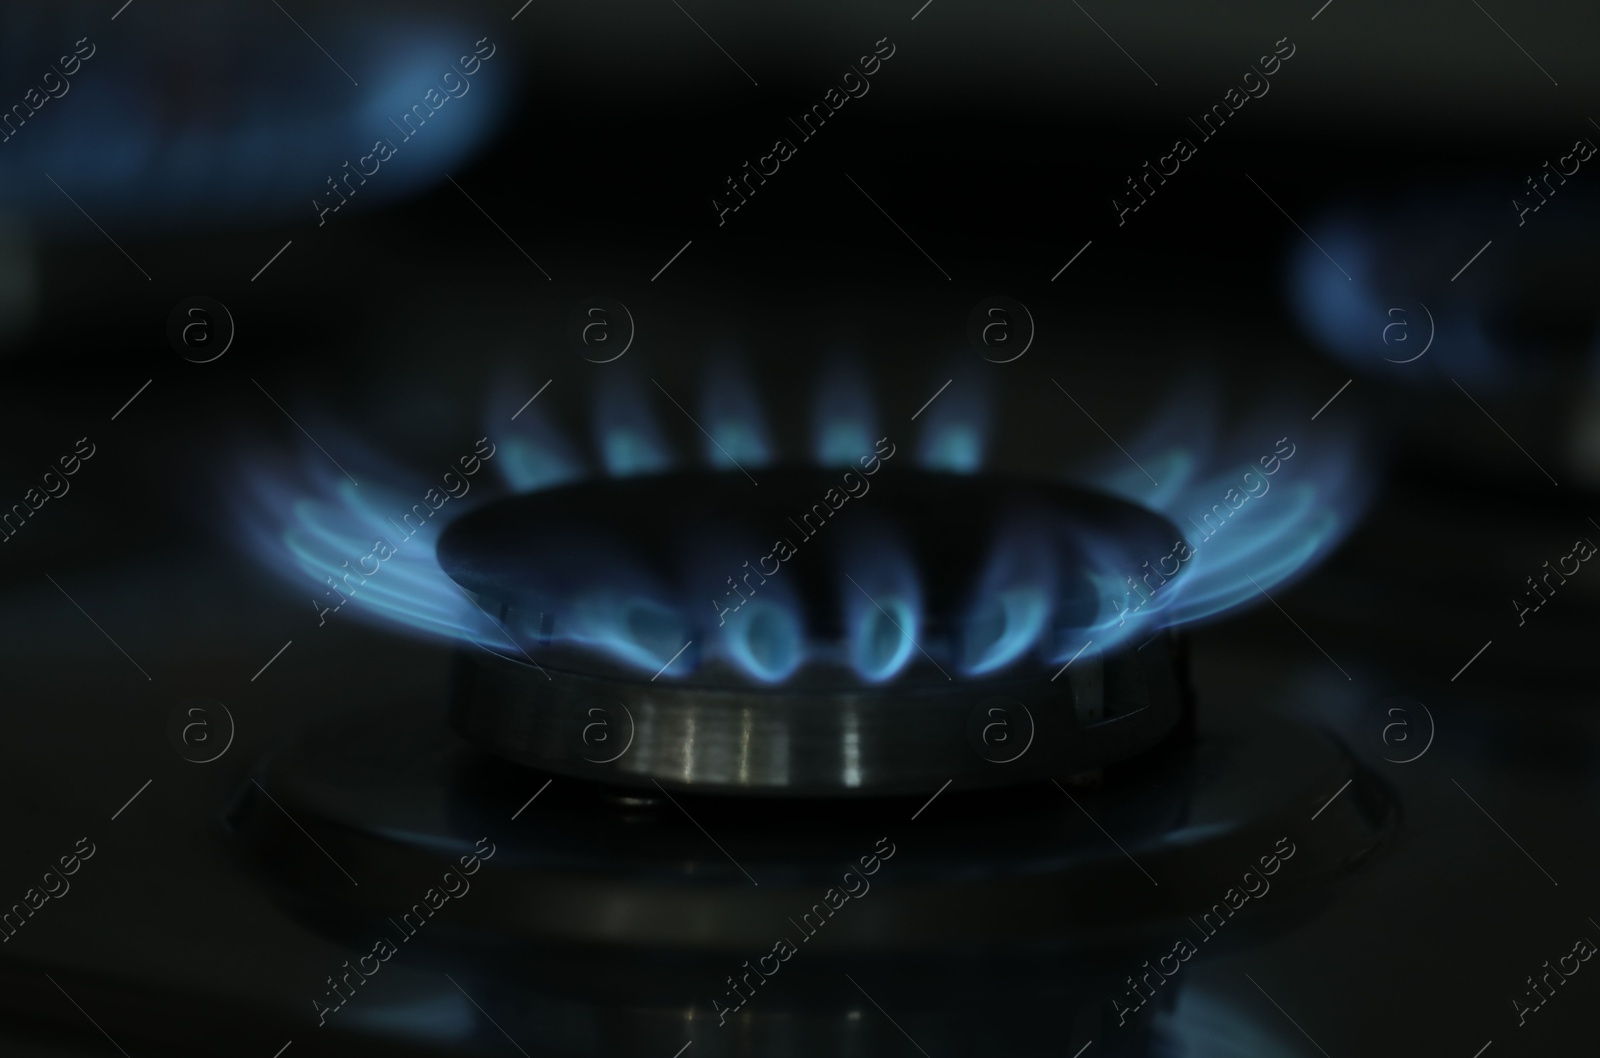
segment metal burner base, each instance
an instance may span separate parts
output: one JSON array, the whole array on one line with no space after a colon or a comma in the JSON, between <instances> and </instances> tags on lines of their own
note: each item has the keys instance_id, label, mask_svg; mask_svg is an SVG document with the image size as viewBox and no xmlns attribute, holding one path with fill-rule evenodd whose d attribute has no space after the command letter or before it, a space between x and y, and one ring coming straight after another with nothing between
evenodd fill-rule
<instances>
[{"instance_id":1,"label":"metal burner base","mask_svg":"<svg viewBox=\"0 0 1600 1058\"><path fill-rule=\"evenodd\" d=\"M1172 744L1106 772L1097 789L1047 783L1010 790L962 792L931 781L915 798L855 802L644 796L529 772L475 752L454 739L429 716L389 712L356 714L306 734L262 764L230 818L238 837L268 873L287 883L297 902L342 923L378 928L418 902L483 837L497 849L465 895L429 916L428 937L504 945L623 947L666 952L759 954L860 864L863 857L880 856L870 892L844 905L807 949L882 956L968 949L1079 950L1160 941L1193 931L1188 919L1220 902L1284 838L1298 850L1269 881L1271 893L1227 929L1236 940L1371 852L1399 821L1389 790L1330 737L1269 713L1212 714L1189 745Z\"/></svg>"},{"instance_id":2,"label":"metal burner base","mask_svg":"<svg viewBox=\"0 0 1600 1058\"><path fill-rule=\"evenodd\" d=\"M618 785L712 793L816 798L909 795L952 781L958 789L1018 785L1084 772L1131 757L1152 747L1178 725L1188 699L1178 637L1164 633L1140 648L1106 656L1090 655L1052 676L905 689L796 690L708 688L580 675L531 665L485 651L459 653L449 717L456 730L476 746L513 761L565 776Z\"/></svg>"}]
</instances>

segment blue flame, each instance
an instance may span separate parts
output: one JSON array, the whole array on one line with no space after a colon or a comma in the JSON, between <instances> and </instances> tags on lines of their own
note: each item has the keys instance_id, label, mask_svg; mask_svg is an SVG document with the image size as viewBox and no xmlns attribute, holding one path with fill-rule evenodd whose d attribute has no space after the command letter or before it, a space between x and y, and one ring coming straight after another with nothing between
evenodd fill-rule
<instances>
[{"instance_id":1,"label":"blue flame","mask_svg":"<svg viewBox=\"0 0 1600 1058\"><path fill-rule=\"evenodd\" d=\"M540 576L531 580L502 580L492 571L469 568L462 571L470 584L482 572L492 597L504 604L521 649L535 651L553 647L576 648L640 672L684 675L694 670L701 651L688 649L699 636L673 589L630 551L624 539L599 526L578 534L561 528L541 535L536 529L519 539L531 556L548 556L557 560L539 564ZM498 562L488 564L498 571Z\"/></svg>"},{"instance_id":2,"label":"blue flame","mask_svg":"<svg viewBox=\"0 0 1600 1058\"><path fill-rule=\"evenodd\" d=\"M1013 525L1000 535L982 578L962 637L961 668L965 674L975 676L999 670L1012 663L1037 644L1049 624L1052 608L1050 589L1057 577L1054 550L1040 531L1033 527Z\"/></svg>"},{"instance_id":3,"label":"blue flame","mask_svg":"<svg viewBox=\"0 0 1600 1058\"><path fill-rule=\"evenodd\" d=\"M93 37L93 53L67 82L66 94L32 115L0 153L0 205L29 217L29 223L84 240L100 237L67 198L41 174L49 172L83 209L118 236L227 224L313 223L312 197L337 204L325 181L343 179L345 160L355 164L385 137L397 150L349 199L352 211L398 201L438 185L493 137L510 111L517 68L504 46L472 76L465 95L451 101L406 141L391 123L434 89L482 31L462 21L397 15L377 23L345 17L318 31L320 40L361 78L358 92L331 63L314 72L292 56L307 42L290 23L219 9L177 28L123 18L116 26L122 45ZM79 34L68 21L23 19L6 10L0 34L0 66L37 79ZM6 105L21 104L24 84Z\"/></svg>"},{"instance_id":4,"label":"blue flame","mask_svg":"<svg viewBox=\"0 0 1600 1058\"><path fill-rule=\"evenodd\" d=\"M903 590L896 592L884 592L868 606L852 602L850 606L850 661L856 672L869 682L876 683L886 681L899 673L910 659L915 646L919 612L915 591Z\"/></svg>"},{"instance_id":5,"label":"blue flame","mask_svg":"<svg viewBox=\"0 0 1600 1058\"><path fill-rule=\"evenodd\" d=\"M503 444L504 460L500 467L504 480L514 491L529 492L555 487L582 478L582 470L575 460L568 459L560 450L536 437L508 437Z\"/></svg>"},{"instance_id":6,"label":"blue flame","mask_svg":"<svg viewBox=\"0 0 1600 1058\"><path fill-rule=\"evenodd\" d=\"M860 456L872 450L877 419L868 384L860 369L849 363L834 363L819 376L813 407L813 460L820 466L854 466Z\"/></svg>"},{"instance_id":7,"label":"blue flame","mask_svg":"<svg viewBox=\"0 0 1600 1058\"><path fill-rule=\"evenodd\" d=\"M516 492L530 492L554 487L578 480L584 476L582 464L563 436L550 425L539 412L529 409L520 415L516 433L507 435L499 445L499 467L503 480Z\"/></svg>"},{"instance_id":8,"label":"blue flame","mask_svg":"<svg viewBox=\"0 0 1600 1058\"><path fill-rule=\"evenodd\" d=\"M579 594L563 607L567 618L565 638L644 671L683 675L693 670L695 659L684 649L690 642L690 631L679 608L636 588L624 590L594 590Z\"/></svg>"},{"instance_id":9,"label":"blue flame","mask_svg":"<svg viewBox=\"0 0 1600 1058\"><path fill-rule=\"evenodd\" d=\"M468 502L452 499L426 518L412 512L434 485L388 464L330 428L319 427L319 434L340 450L343 462L365 482L359 487L328 463L322 453L308 451L299 468L251 474L249 490L235 509L238 521L252 543L254 552L282 575L305 586L309 614L320 624L346 616L380 621L423 634L503 649L509 644L503 633L437 565L434 546L443 524L454 515L446 508ZM379 540L391 546L394 552L369 575L362 573Z\"/></svg>"},{"instance_id":10,"label":"blue flame","mask_svg":"<svg viewBox=\"0 0 1600 1058\"><path fill-rule=\"evenodd\" d=\"M982 388L972 380L957 378L920 413L923 420L917 459L925 469L964 474L973 474L982 467L988 422L988 407Z\"/></svg>"},{"instance_id":11,"label":"blue flame","mask_svg":"<svg viewBox=\"0 0 1600 1058\"><path fill-rule=\"evenodd\" d=\"M1461 218L1475 211L1466 198L1441 202L1430 199L1406 200L1389 209L1345 207L1329 211L1309 222L1308 231L1315 244L1297 238L1292 244L1287 272L1288 300L1299 323L1318 345L1361 370L1412 383L1458 378L1467 384L1503 384L1519 375L1510 369L1530 351L1524 347L1503 348L1491 338L1488 319L1506 306L1492 279L1511 264L1491 256L1472 262L1477 287L1451 281L1474 248L1461 241ZM1545 253L1569 233L1548 233L1537 241Z\"/></svg>"},{"instance_id":12,"label":"blue flame","mask_svg":"<svg viewBox=\"0 0 1600 1058\"><path fill-rule=\"evenodd\" d=\"M711 601L711 613L717 620L706 629L707 656L730 664L748 676L767 684L787 679L807 659L808 651L801 617L802 607L794 593L794 572L783 570L781 563L764 572L765 560L758 557L754 565L747 559L730 577L727 566L729 555L759 555L768 550L746 532L719 521L709 521L682 545L690 556L688 582L709 588L714 584L721 597ZM698 601L690 612L703 612Z\"/></svg>"},{"instance_id":13,"label":"blue flame","mask_svg":"<svg viewBox=\"0 0 1600 1058\"><path fill-rule=\"evenodd\" d=\"M637 384L621 374L607 374L597 391L595 418L598 445L604 466L611 476L624 477L665 472L672 467L673 461L650 404Z\"/></svg>"},{"instance_id":14,"label":"blue flame","mask_svg":"<svg viewBox=\"0 0 1600 1058\"><path fill-rule=\"evenodd\" d=\"M496 468L501 478L514 492L531 492L551 488L579 480L586 475L583 462L565 436L544 413L541 405L536 403L550 383L534 384L519 369L501 372L492 388L483 422L484 433L497 438Z\"/></svg>"},{"instance_id":15,"label":"blue flame","mask_svg":"<svg viewBox=\"0 0 1600 1058\"><path fill-rule=\"evenodd\" d=\"M846 552L843 564L854 572L843 572L838 589L843 605L849 663L856 673L869 683L882 683L899 674L911 660L920 633L922 602L919 580L908 557L909 549L878 521L863 526L856 535L844 545Z\"/></svg>"},{"instance_id":16,"label":"blue flame","mask_svg":"<svg viewBox=\"0 0 1600 1058\"><path fill-rule=\"evenodd\" d=\"M631 551L626 531L614 540L594 531L529 544L557 557L532 595L506 600L502 627L438 566L435 550L441 528L487 492L488 474L471 478L472 496L445 500L433 482L404 473L330 426L315 429L362 485L344 476L323 452L308 450L298 469L264 468L247 476L249 492L238 513L258 555L306 588L318 621L354 615L503 652L574 647L646 676L682 680L714 661L761 683L780 683L812 664L837 666L872 684L906 675L920 654L968 679L988 676L1032 658L1060 665L1091 646L1101 652L1167 627L1211 618L1260 598L1320 561L1359 518L1371 488L1354 443L1327 423L1292 439L1262 423L1239 425L1223 443L1211 407L1187 385L1144 435L1087 477L1093 486L1163 514L1178 529L1170 548L1149 536L1138 538L1020 508L995 512L996 536L958 614L928 614L915 550L868 501L825 544L837 583L838 623L804 611L792 572L781 571L797 548L781 539L766 558L731 571L730 556L754 558L770 551L766 543L737 536L737 524L695 526L693 539L672 542L674 553L694 558L688 574L664 584ZM502 430L493 463L512 488L527 492L578 479L585 465L527 397L533 386L506 384L492 416ZM673 462L640 390L621 384L601 394L595 422L603 467L614 476L665 471ZM749 387L719 380L702 407L725 441L753 463L772 456L772 445ZM985 416L963 390L941 396L948 409L930 420L923 450L927 464L970 473L977 449L949 438L980 436ZM828 417L819 403L819 451L848 433L864 442L849 461L870 450L870 418ZM844 387L829 408L852 407L862 391ZM833 631L811 639L810 619ZM705 459L720 467L721 454L707 449ZM380 542L393 554L374 558Z\"/></svg>"},{"instance_id":17,"label":"blue flame","mask_svg":"<svg viewBox=\"0 0 1600 1058\"><path fill-rule=\"evenodd\" d=\"M1297 441L1259 423L1238 432L1228 445L1231 451L1256 453L1234 461L1217 454L1215 412L1207 399L1188 397L1155 417L1156 427L1128 446L1131 458L1158 475L1161 485L1153 489L1145 472L1123 460L1088 476L1094 485L1165 514L1180 530L1173 550L1128 573L1136 584L1096 583L1111 602L1109 617L1139 608L1144 590L1150 594L1138 630L1200 621L1261 599L1263 594L1312 568L1337 545L1361 517L1374 489L1354 438L1329 425ZM1173 561L1180 571L1163 584L1164 561ZM1143 581L1155 569L1156 583ZM1198 440L1176 441L1177 435Z\"/></svg>"},{"instance_id":18,"label":"blue flame","mask_svg":"<svg viewBox=\"0 0 1600 1058\"><path fill-rule=\"evenodd\" d=\"M1045 628L1050 614L1050 600L1044 589L1039 587L1016 587L987 597L970 621L963 670L967 675L979 675L1008 666L1034 645Z\"/></svg>"},{"instance_id":19,"label":"blue flame","mask_svg":"<svg viewBox=\"0 0 1600 1058\"><path fill-rule=\"evenodd\" d=\"M764 682L773 683L787 679L805 659L803 631L795 607L763 599L750 601L728 620L724 639L729 657L746 673Z\"/></svg>"},{"instance_id":20,"label":"blue flame","mask_svg":"<svg viewBox=\"0 0 1600 1058\"><path fill-rule=\"evenodd\" d=\"M708 435L705 439L704 456L709 464L719 469L767 466L772 459L772 448L760 410L759 399L753 386L741 368L732 364L726 364L708 372L704 383L701 402L703 423Z\"/></svg>"}]
</instances>

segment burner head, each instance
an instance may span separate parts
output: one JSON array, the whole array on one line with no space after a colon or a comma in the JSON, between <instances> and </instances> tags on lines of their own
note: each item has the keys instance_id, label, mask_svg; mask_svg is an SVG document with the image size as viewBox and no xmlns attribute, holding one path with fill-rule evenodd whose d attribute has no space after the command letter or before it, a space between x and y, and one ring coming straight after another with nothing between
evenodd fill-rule
<instances>
[{"instance_id":1,"label":"burner head","mask_svg":"<svg viewBox=\"0 0 1600 1058\"><path fill-rule=\"evenodd\" d=\"M1180 719L1183 683L1173 638L1158 631L1137 648L1105 607L1105 586L1119 584L1169 548L1177 530L1157 515L1108 496L1054 484L903 471L874 478L863 471L763 470L759 486L740 474L694 473L581 484L493 503L451 525L439 542L440 563L506 630L505 652L462 651L450 713L457 729L485 750L550 771L623 784L675 784L695 790L811 796L905 793L936 788L949 778L971 786L1020 783L1089 770L1132 755L1158 742Z\"/></svg>"}]
</instances>

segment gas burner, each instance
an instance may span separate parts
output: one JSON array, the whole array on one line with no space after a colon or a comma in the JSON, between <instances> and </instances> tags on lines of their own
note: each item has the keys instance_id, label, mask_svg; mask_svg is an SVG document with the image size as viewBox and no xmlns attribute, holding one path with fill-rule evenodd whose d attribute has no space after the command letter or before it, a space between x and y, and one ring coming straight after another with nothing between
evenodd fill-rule
<instances>
[{"instance_id":1,"label":"gas burner","mask_svg":"<svg viewBox=\"0 0 1600 1058\"><path fill-rule=\"evenodd\" d=\"M996 1046L995 1008L1014 1018L1005 1053L1055 1053L1064 1010L1110 1054L1160 1053L1149 1019L1112 1038L1105 992L1158 941L1170 948L1189 915L1294 836L1330 789L1348 791L1321 814L1318 842L1272 883L1279 900L1227 937L1277 931L1314 907L1313 892L1377 849L1399 820L1392 794L1330 738L1273 715L1225 710L1197 720L1180 628L1245 605L1317 563L1361 509L1360 467L1347 444L1324 438L1300 457L1289 437L1234 443L1228 456L1179 416L1133 447L1136 469L1089 475L1084 486L1010 478L983 468L977 404L952 398L922 421L916 456L898 458L862 400L829 401L807 466L784 466L750 400L722 401L713 389L705 417L719 438L702 469L684 469L639 404L600 403L596 418L599 476L532 410L499 450L485 437L464 471L491 459L518 495L475 497L434 518L445 498L381 466L358 466L360 490L314 461L292 476L256 479L253 539L279 568L318 583L317 616L342 608L456 645L447 712L400 701L308 731L262 763L229 817L243 850L281 881L290 912L344 943L370 944L390 928L418 962L451 975L435 1000L455 1004L461 988L517 1015L512 1031L551 1053L634 1053L689 1034L706 1054L877 1052L886 1041L864 1026L848 973L871 972L875 994L967 1053ZM750 1007L728 969L822 915L830 920L775 988ZM840 864L870 863L894 858L861 914L832 919ZM466 899L438 907L440 870L494 856ZM469 485L452 471L443 483L457 500ZM332 978L322 1004L349 998Z\"/></svg>"},{"instance_id":2,"label":"gas burner","mask_svg":"<svg viewBox=\"0 0 1600 1058\"><path fill-rule=\"evenodd\" d=\"M1157 631L1140 647L1116 643L1128 626L1106 607L1104 587L1142 571L1178 534L1164 518L1117 498L1063 485L905 470L882 476L870 491L862 474L844 474L845 487L862 490L851 510L835 470L766 470L757 488L739 474L700 472L579 484L489 504L451 524L438 543L440 563L507 632L500 650L461 651L450 715L457 729L478 747L551 772L621 784L673 784L705 791L813 796L912 793L951 779L969 787L1020 783L1096 769L1149 748L1174 728L1182 710L1184 684L1174 637Z\"/></svg>"}]
</instances>

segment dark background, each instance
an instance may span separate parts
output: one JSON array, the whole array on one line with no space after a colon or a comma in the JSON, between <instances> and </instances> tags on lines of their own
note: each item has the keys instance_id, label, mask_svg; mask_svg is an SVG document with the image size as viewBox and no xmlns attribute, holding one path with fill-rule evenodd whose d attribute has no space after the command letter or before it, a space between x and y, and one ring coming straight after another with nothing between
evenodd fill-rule
<instances>
[{"instance_id":1,"label":"dark background","mask_svg":"<svg viewBox=\"0 0 1600 1058\"><path fill-rule=\"evenodd\" d=\"M13 503L82 435L99 447L71 485L0 549L5 735L0 741L0 896L8 900L84 832L104 851L0 956L8 1048L27 1055L112 1053L44 975L50 973L133 1054L306 1050L314 1025L299 1009L337 947L286 921L219 837L219 819L255 757L314 717L346 705L443 700L448 649L349 621L315 628L305 592L261 569L227 511L263 452L294 453L303 437L257 385L320 438L327 423L425 475L469 448L508 367L570 436L582 443L596 384L614 370L690 395L712 355L737 357L753 375L783 450L803 453L811 388L831 356L867 370L883 417L909 415L952 375L988 390L994 426L988 468L1047 476L1115 450L1049 382L1057 378L1119 439L1205 381L1226 424L1259 415L1299 438L1325 428L1358 432L1377 497L1344 550L1276 601L1354 677L1345 681L1277 609L1263 605L1197 631L1193 651L1202 710L1261 703L1338 728L1368 754L1377 702L1406 693L1433 710L1439 742L1416 764L1377 766L1402 794L1406 832L1383 859L1353 875L1311 923L1190 971L1194 986L1238 1019L1188 1053L1314 1053L1242 976L1260 980L1329 1054L1555 1053L1592 1039L1593 981L1582 973L1522 1030L1510 1010L1527 974L1596 928L1594 622L1600 575L1584 571L1522 628L1506 602L1600 517L1600 456L1583 442L1596 418L1592 172L1580 171L1520 227L1510 200L1577 136L1593 136L1596 11L1579 4L1496 5L1438 4L1091 4L883 5L581 4L467 4L203 4L12 4L0 18L0 104L11 105L80 36L98 47L71 86L0 148L0 502ZM1384 362L1379 306L1365 360L1324 349L1293 314L1288 277L1309 229L1345 206L1381 219L1367 245L1395 305L1439 291L1491 309L1495 371L1467 385L1448 341L1411 366ZM396 115L485 34L498 48L467 96L451 102L343 209L319 228L311 200L386 127L368 109L380 85L398 85ZM883 36L897 47L872 82L720 227L710 199ZM1286 36L1297 51L1254 99L1120 227L1111 200L1256 61ZM241 728L230 756L203 768L178 759L165 742L167 712L192 693L227 701ZM587 364L566 343L568 311L595 293L624 301L639 325L636 344L618 365ZM968 309L997 292L1029 306L1039 335L1024 360L988 365L965 344ZM223 301L238 327L226 357L193 365L168 346L168 312L196 293ZM692 426L666 406L660 422L684 454L700 448ZM261 129L257 154L195 147ZM115 824L107 817L149 777L155 781ZM289 638L295 644L255 683L249 677Z\"/></svg>"}]
</instances>

